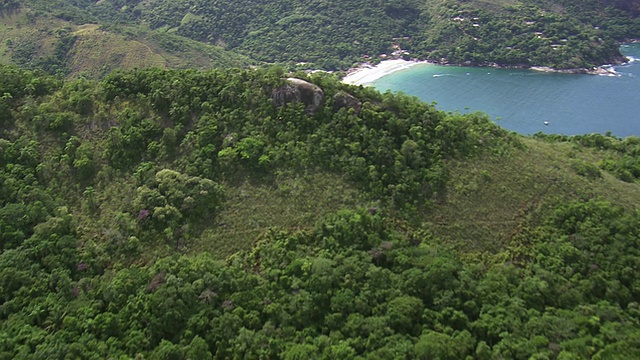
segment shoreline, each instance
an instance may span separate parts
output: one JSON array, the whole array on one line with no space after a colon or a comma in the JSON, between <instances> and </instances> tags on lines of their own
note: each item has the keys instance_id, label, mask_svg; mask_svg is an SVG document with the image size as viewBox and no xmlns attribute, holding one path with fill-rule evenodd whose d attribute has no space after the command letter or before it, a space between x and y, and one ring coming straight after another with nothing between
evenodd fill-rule
<instances>
[{"instance_id":1,"label":"shoreline","mask_svg":"<svg viewBox=\"0 0 640 360\"><path fill-rule=\"evenodd\" d=\"M384 60L375 65L368 63L363 63L358 67L350 69L344 77L340 81L346 84L360 86L372 86L374 82L383 77L399 71L407 69L416 65L425 64L448 66L467 66L469 65L449 64L441 64L428 61L407 60L399 59ZM503 66L495 64L485 66L469 66L472 67L513 68L518 69L526 69L539 72L569 74L584 74L606 76L620 76L615 69L615 64L602 65L591 69L582 68L574 69L558 69L542 66ZM627 63L623 61L621 64Z\"/></svg>"},{"instance_id":2,"label":"shoreline","mask_svg":"<svg viewBox=\"0 0 640 360\"><path fill-rule=\"evenodd\" d=\"M341 80L344 84L370 86L377 80L392 73L406 69L421 64L432 64L431 62L399 59L390 59L388 60L384 60L376 65L372 65L369 63L363 63L358 67L350 70Z\"/></svg>"},{"instance_id":3,"label":"shoreline","mask_svg":"<svg viewBox=\"0 0 640 360\"><path fill-rule=\"evenodd\" d=\"M421 64L429 64L447 66L491 67L496 68L507 68L528 69L534 71L550 73L579 74L584 74L604 76L621 76L616 70L615 66L629 63L638 60L624 56L614 61L610 64L606 64L590 68L558 69L545 66L511 65L502 65L494 63L488 63L481 65L454 64L437 62L426 60L406 60L397 58L383 60L379 63L375 65L367 62L361 64L357 67L348 70L346 75L341 80L342 83L353 85L371 86L374 82L387 75ZM640 39L634 39L621 45L627 44L640 43Z\"/></svg>"},{"instance_id":4,"label":"shoreline","mask_svg":"<svg viewBox=\"0 0 640 360\"><path fill-rule=\"evenodd\" d=\"M558 69L542 66L533 66L529 68L530 70L547 73L573 74L585 74L589 75L612 76L620 76L620 74L616 71L614 67L615 65L610 64L608 65L603 65L589 69L584 68L570 69Z\"/></svg>"}]
</instances>

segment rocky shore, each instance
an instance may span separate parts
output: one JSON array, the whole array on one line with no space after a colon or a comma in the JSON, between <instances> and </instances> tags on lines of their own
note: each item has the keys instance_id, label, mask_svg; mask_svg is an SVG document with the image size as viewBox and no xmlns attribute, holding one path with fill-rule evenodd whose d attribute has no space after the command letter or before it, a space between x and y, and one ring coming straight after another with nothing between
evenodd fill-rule
<instances>
[{"instance_id":1,"label":"rocky shore","mask_svg":"<svg viewBox=\"0 0 640 360\"><path fill-rule=\"evenodd\" d=\"M619 76L619 72L618 74L613 66L614 65L603 65L589 69L556 69L549 67L540 66L536 66L530 67L531 70L550 73L576 74L585 74L607 76Z\"/></svg>"}]
</instances>

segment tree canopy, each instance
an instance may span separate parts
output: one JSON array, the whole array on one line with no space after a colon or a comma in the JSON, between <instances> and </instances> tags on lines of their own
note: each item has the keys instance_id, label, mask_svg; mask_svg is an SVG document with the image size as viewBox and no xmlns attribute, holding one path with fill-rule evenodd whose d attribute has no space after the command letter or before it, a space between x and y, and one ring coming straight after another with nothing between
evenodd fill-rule
<instances>
[{"instance_id":1,"label":"tree canopy","mask_svg":"<svg viewBox=\"0 0 640 360\"><path fill-rule=\"evenodd\" d=\"M632 160L638 149L638 139L593 135L567 138L540 135L528 140L500 129L483 114L444 113L409 96L342 84L329 74L286 74L278 67L249 70L142 70L111 73L103 81L65 80L1 65L2 119L0 157L0 359L82 358L223 359L231 358L452 359L466 358L497 359L639 358L640 326L639 238L640 218L637 210L585 191L534 199L535 210L519 209L508 244L477 251L447 240L454 234L475 234L473 223L445 237L436 226L441 208L454 199L448 192L460 188L454 162L475 166L488 158L506 165L512 157L533 152L528 146L563 146L566 142L598 159L588 163L573 157L575 175L549 182L587 182L592 189L605 182L627 186L625 196L634 198L638 174ZM302 102L276 103L273 94L289 86L287 75L319 85L326 100L311 114ZM341 100L348 94L362 105L349 107ZM475 203L481 213L492 210L488 204ZM481 177L489 186L492 173L482 172ZM498 178L493 186L507 192Z\"/></svg>"},{"instance_id":2,"label":"tree canopy","mask_svg":"<svg viewBox=\"0 0 640 360\"><path fill-rule=\"evenodd\" d=\"M29 0L22 7L28 11L26 26L44 34L51 33L47 41L39 41L32 36L10 36L7 43L9 59L15 63L56 73L68 73L80 63L95 62L93 73L103 76L106 69L124 66L132 62L138 65L163 63L173 67L191 66L238 65L251 63L246 56L256 63L286 63L291 67L345 70L362 61L379 61L380 57L408 57L456 64L518 66L547 66L564 69L581 69L622 61L618 47L620 42L640 37L640 25L637 8L627 2L556 0L548 2L526 1L420 1L416 0L376 1L349 0L313 2L303 1L241 1L159 0L51 1ZM78 59L90 42L85 28L75 32L74 25L99 24L102 38L108 33L123 37L109 48L115 54L108 59L86 54L84 59ZM66 21L66 25L50 28L42 24L52 17ZM151 51L140 59L130 59L118 47L141 53ZM174 60L186 55L190 58L208 57L209 61L194 59ZM112 40L101 40L101 46Z\"/></svg>"}]
</instances>

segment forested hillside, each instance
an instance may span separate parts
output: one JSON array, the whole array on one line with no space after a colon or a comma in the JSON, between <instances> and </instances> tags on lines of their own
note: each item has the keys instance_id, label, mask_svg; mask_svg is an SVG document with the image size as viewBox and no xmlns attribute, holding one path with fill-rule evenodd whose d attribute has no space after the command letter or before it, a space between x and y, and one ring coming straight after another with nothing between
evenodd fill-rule
<instances>
[{"instance_id":1,"label":"forested hillside","mask_svg":"<svg viewBox=\"0 0 640 360\"><path fill-rule=\"evenodd\" d=\"M130 24L121 23L116 26L110 22L102 22L95 18L82 15L87 10L42 2L51 8L17 6L0 10L0 63L17 65L27 69L37 69L60 76L75 78L101 78L113 70L156 67L165 68L183 68L244 67L255 62L234 52L226 51L220 47L206 44L167 32L154 31L134 23ZM68 15L63 12L70 7L73 12Z\"/></svg>"},{"instance_id":2,"label":"forested hillside","mask_svg":"<svg viewBox=\"0 0 640 360\"><path fill-rule=\"evenodd\" d=\"M0 359L111 358L188 359L465 359L638 359L640 346L640 249L639 138L619 139L602 135L525 138L503 131L482 114L447 114L410 97L342 84L330 75L286 74L278 67L249 70L142 70L111 73L99 82L84 79L69 81L2 65L0 79Z\"/></svg>"},{"instance_id":3,"label":"forested hillside","mask_svg":"<svg viewBox=\"0 0 640 360\"><path fill-rule=\"evenodd\" d=\"M454 64L524 66L538 65L559 68L587 68L623 60L618 48L620 41L640 37L637 1L599 1L558 0L543 2L524 0L492 1L421 0L367 1L271 1L253 0L231 1L169 0L105 0L96 2L89 0L29 0L24 2L4 1L1 9L6 26L14 30L19 26L37 32L6 31L0 49L5 51L5 63L44 67L50 72L77 75L84 69L89 76L100 77L114 69L152 66L183 67L241 66L250 63L285 63L303 68L319 68L327 70L344 70L361 61L378 61L380 55L410 57ZM87 34L80 31L88 24L99 24L99 31ZM96 49L105 45L102 58L78 48ZM26 14L20 25L11 20L15 12Z\"/></svg>"}]
</instances>

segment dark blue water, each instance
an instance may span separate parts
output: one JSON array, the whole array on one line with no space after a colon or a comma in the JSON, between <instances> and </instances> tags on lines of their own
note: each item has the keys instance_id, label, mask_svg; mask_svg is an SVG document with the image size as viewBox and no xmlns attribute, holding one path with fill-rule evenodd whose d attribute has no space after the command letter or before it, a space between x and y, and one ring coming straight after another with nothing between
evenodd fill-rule
<instances>
[{"instance_id":1,"label":"dark blue water","mask_svg":"<svg viewBox=\"0 0 640 360\"><path fill-rule=\"evenodd\" d=\"M620 75L616 77L589 75L557 74L523 70L442 66L425 64L387 75L372 84L379 90L401 91L418 97L428 103L436 102L439 109L447 111L471 112L480 111L486 113L502 127L523 134L532 134L538 132L565 134L569 135L610 132L617 136L640 135L640 43L621 46L622 53L633 58L630 63L614 67Z\"/></svg>"}]
</instances>

